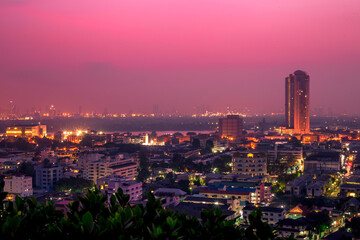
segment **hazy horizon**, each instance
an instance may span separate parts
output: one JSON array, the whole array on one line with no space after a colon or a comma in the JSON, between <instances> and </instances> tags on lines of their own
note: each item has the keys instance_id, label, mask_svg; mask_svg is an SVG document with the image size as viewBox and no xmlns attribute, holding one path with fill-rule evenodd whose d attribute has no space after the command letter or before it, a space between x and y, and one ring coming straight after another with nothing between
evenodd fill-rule
<instances>
[{"instance_id":1,"label":"hazy horizon","mask_svg":"<svg viewBox=\"0 0 360 240\"><path fill-rule=\"evenodd\" d=\"M299 69L307 72L310 76L310 106L313 111L322 107L325 114L330 109L335 113L359 114L358 102L360 102L358 69L360 64L360 32L358 28L360 21L360 2L356 0L343 1L327 0L314 0L293 1L279 0L239 1L191 0L116 1L74 0L70 2L61 1L2 0L0 4L0 86L2 90L0 97L0 111L7 111L10 99L23 111L55 105L56 109L76 113L81 105L83 112L103 112L106 107L108 112L124 113L130 111L148 113L153 112L153 105L157 104L160 113L170 113L176 110L182 113L196 113L202 105L213 111L225 111L227 106L239 111L249 110L254 113L284 112L284 91L285 77Z\"/></svg>"}]
</instances>

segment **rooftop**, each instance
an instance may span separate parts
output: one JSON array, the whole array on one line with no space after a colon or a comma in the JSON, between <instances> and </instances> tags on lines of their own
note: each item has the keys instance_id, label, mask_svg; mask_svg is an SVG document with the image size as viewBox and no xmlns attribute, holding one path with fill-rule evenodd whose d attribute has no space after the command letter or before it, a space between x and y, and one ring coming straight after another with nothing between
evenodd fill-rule
<instances>
[{"instance_id":1,"label":"rooftop","mask_svg":"<svg viewBox=\"0 0 360 240\"><path fill-rule=\"evenodd\" d=\"M316 153L312 154L308 157L307 157L305 161L319 160L324 161L339 161L340 155L340 153L336 151L327 150L323 150Z\"/></svg>"},{"instance_id":2,"label":"rooftop","mask_svg":"<svg viewBox=\"0 0 360 240\"><path fill-rule=\"evenodd\" d=\"M154 191L154 193L155 196L167 195L168 194L173 194L177 196L182 196L186 195L186 192L182 191L181 189L173 188L160 188Z\"/></svg>"},{"instance_id":3,"label":"rooftop","mask_svg":"<svg viewBox=\"0 0 360 240\"><path fill-rule=\"evenodd\" d=\"M260 207L259 210L260 208L262 212L268 212L283 213L281 212L286 211L282 208L270 207ZM244 212L246 210L254 211L258 209L258 208L255 207L251 205L249 205L243 208Z\"/></svg>"}]
</instances>

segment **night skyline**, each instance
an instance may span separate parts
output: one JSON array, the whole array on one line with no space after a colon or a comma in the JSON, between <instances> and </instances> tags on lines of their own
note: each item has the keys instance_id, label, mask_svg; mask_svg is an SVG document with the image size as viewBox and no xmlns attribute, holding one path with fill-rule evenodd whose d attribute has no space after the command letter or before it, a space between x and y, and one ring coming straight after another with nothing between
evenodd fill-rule
<instances>
[{"instance_id":1,"label":"night skyline","mask_svg":"<svg viewBox=\"0 0 360 240\"><path fill-rule=\"evenodd\" d=\"M0 98L0 110L7 111L10 99L23 111L53 105L62 111L77 112L81 105L83 112L127 112L131 111L150 113L156 103L159 112L171 113L175 110L186 114L196 113L197 107L208 106L214 111L225 111L227 106L237 110L248 109L255 113L284 112L284 91L283 76L301 68L311 75L311 111L320 108L325 112L343 113L360 114L357 105L360 100L357 90L360 86L357 76L360 54L358 23L360 22L360 5L358 1L296 1L275 1L269 4L265 1L250 2L230 1L219 3L215 1L144 1L130 2L126 1L108 2L85 1L79 0L66 4L61 1L0 1L0 53L0 83L2 91Z\"/></svg>"},{"instance_id":2,"label":"night skyline","mask_svg":"<svg viewBox=\"0 0 360 240\"><path fill-rule=\"evenodd\" d=\"M232 239L313 240L328 239L339 240L360 238L360 93L359 69L360 63L360 0L256 0L71 0L0 0L0 239L119 239Z\"/></svg>"}]
</instances>

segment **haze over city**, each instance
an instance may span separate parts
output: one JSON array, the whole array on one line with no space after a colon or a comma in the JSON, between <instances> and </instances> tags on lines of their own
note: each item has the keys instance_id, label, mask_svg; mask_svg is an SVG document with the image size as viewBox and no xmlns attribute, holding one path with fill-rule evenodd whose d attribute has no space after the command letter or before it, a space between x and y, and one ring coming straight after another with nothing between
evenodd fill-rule
<instances>
[{"instance_id":1,"label":"haze over city","mask_svg":"<svg viewBox=\"0 0 360 240\"><path fill-rule=\"evenodd\" d=\"M104 111L105 107L110 112L152 112L154 104L158 104L159 112L170 112L174 110L185 113L194 113L198 106L206 105L212 111L225 111L226 107L242 110L246 108L259 113L284 112L284 78L297 69L305 70L311 77L310 97L311 109L322 108L326 111L330 108L337 113L358 114L359 93L358 68L360 61L360 34L358 30L360 19L360 5L358 0L340 1L325 0L287 1L248 1L230 0L226 1L184 0L180 1L168 0L111 1L75 0L68 2L56 0L49 1L1 0L0 5L0 84L2 91L0 98L0 109L6 111L11 99L23 111L53 105L64 111L77 112L80 105L86 111Z\"/></svg>"}]
</instances>

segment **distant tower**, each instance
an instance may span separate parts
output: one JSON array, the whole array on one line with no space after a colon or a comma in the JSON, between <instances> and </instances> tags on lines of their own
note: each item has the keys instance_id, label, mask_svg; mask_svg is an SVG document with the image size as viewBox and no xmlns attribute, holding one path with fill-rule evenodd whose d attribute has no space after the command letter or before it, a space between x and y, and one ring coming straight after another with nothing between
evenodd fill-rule
<instances>
[{"instance_id":1,"label":"distant tower","mask_svg":"<svg viewBox=\"0 0 360 240\"><path fill-rule=\"evenodd\" d=\"M310 78L308 74L303 71L298 70L291 74L285 78L285 120L286 128L290 129L294 129L294 132L310 132L309 102L309 82Z\"/></svg>"},{"instance_id":2,"label":"distant tower","mask_svg":"<svg viewBox=\"0 0 360 240\"><path fill-rule=\"evenodd\" d=\"M54 106L55 105L51 105L49 109L49 113L51 117L55 117L56 115L56 110Z\"/></svg>"},{"instance_id":3,"label":"distant tower","mask_svg":"<svg viewBox=\"0 0 360 240\"><path fill-rule=\"evenodd\" d=\"M11 99L9 102L9 113L12 115L16 114L15 113L15 104Z\"/></svg>"},{"instance_id":4,"label":"distant tower","mask_svg":"<svg viewBox=\"0 0 360 240\"><path fill-rule=\"evenodd\" d=\"M108 109L106 108L104 108L103 115L105 118L108 114Z\"/></svg>"},{"instance_id":5,"label":"distant tower","mask_svg":"<svg viewBox=\"0 0 360 240\"><path fill-rule=\"evenodd\" d=\"M147 132L144 137L144 145L149 145L149 136Z\"/></svg>"},{"instance_id":6,"label":"distant tower","mask_svg":"<svg viewBox=\"0 0 360 240\"><path fill-rule=\"evenodd\" d=\"M158 115L159 111L159 107L158 104L154 104L153 107L153 113L154 115Z\"/></svg>"}]
</instances>

